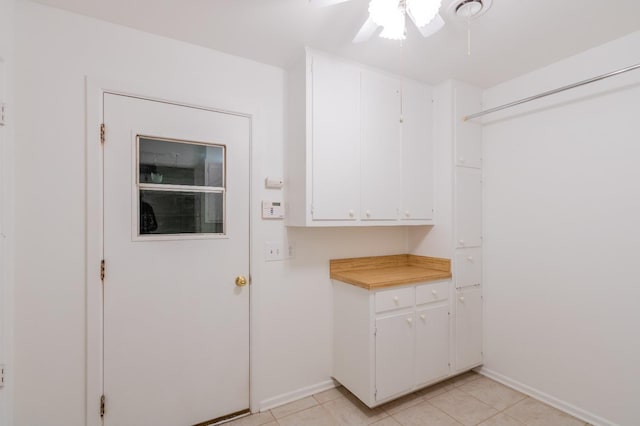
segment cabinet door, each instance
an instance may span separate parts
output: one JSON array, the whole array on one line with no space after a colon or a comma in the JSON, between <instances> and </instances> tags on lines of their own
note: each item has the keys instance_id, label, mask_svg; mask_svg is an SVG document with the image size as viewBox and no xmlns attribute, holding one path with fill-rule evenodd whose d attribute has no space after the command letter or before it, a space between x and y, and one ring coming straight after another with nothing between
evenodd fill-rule
<instances>
[{"instance_id":1,"label":"cabinet door","mask_svg":"<svg viewBox=\"0 0 640 426\"><path fill-rule=\"evenodd\" d=\"M321 55L313 57L312 74L312 194L313 213L313 220L355 220L359 210L360 190L360 155L359 151L360 139L360 71L354 67Z\"/></svg>"},{"instance_id":2,"label":"cabinet door","mask_svg":"<svg viewBox=\"0 0 640 426\"><path fill-rule=\"evenodd\" d=\"M456 245L458 248L471 247L477 247L481 246L482 228L482 171L479 169L456 167L455 202L455 223Z\"/></svg>"},{"instance_id":3,"label":"cabinet door","mask_svg":"<svg viewBox=\"0 0 640 426\"><path fill-rule=\"evenodd\" d=\"M361 179L362 193L361 218L365 220L397 220L400 204L400 158L401 152L400 115L401 111L400 98L400 81L367 71L363 71L361 88L362 110Z\"/></svg>"},{"instance_id":4,"label":"cabinet door","mask_svg":"<svg viewBox=\"0 0 640 426\"><path fill-rule=\"evenodd\" d=\"M416 386L448 375L450 370L449 363L449 312L448 305L440 305L418 310L416 314L416 358L415 362L416 380Z\"/></svg>"},{"instance_id":5,"label":"cabinet door","mask_svg":"<svg viewBox=\"0 0 640 426\"><path fill-rule=\"evenodd\" d=\"M456 347L456 369L460 370L478 365L482 362L482 306L481 287L475 287L462 290L458 290L456 296L456 316L455 325Z\"/></svg>"},{"instance_id":6,"label":"cabinet door","mask_svg":"<svg viewBox=\"0 0 640 426\"><path fill-rule=\"evenodd\" d=\"M404 391L410 390L414 384L414 313L410 312L377 319L376 324L375 360L376 382L376 400L382 400Z\"/></svg>"},{"instance_id":7,"label":"cabinet door","mask_svg":"<svg viewBox=\"0 0 640 426\"><path fill-rule=\"evenodd\" d=\"M459 288L482 284L482 248L471 248L469 249L462 249L456 250L455 261L455 277L456 287Z\"/></svg>"},{"instance_id":8,"label":"cabinet door","mask_svg":"<svg viewBox=\"0 0 640 426\"><path fill-rule=\"evenodd\" d=\"M475 120L463 121L462 117L482 110L482 90L460 83L456 83L455 92L455 156L456 165L470 167L482 168L482 122Z\"/></svg>"},{"instance_id":9,"label":"cabinet door","mask_svg":"<svg viewBox=\"0 0 640 426\"><path fill-rule=\"evenodd\" d=\"M400 217L404 220L426 220L433 219L434 191L434 159L432 125L433 121L432 108L432 95L430 86L404 82L402 90L402 115L403 121L401 125L402 137L402 197Z\"/></svg>"}]
</instances>

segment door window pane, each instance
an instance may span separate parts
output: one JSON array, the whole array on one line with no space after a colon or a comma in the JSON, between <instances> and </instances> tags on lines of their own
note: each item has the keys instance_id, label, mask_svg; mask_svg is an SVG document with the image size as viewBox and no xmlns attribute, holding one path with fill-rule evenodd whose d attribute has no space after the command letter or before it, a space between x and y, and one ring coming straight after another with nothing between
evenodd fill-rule
<instances>
[{"instance_id":1,"label":"door window pane","mask_svg":"<svg viewBox=\"0 0 640 426\"><path fill-rule=\"evenodd\" d=\"M139 214L138 235L162 235L225 234L225 147L220 145L138 136L138 191L139 197L138 210Z\"/></svg>"},{"instance_id":2,"label":"door window pane","mask_svg":"<svg viewBox=\"0 0 640 426\"><path fill-rule=\"evenodd\" d=\"M174 191L140 190L139 235L176 234L196 234L201 233L224 234L224 192L196 192Z\"/></svg>"},{"instance_id":3,"label":"door window pane","mask_svg":"<svg viewBox=\"0 0 640 426\"><path fill-rule=\"evenodd\" d=\"M168 185L180 185L210 187L224 187L224 169L225 147L220 145L209 145L158 139L140 136L138 140L139 154L139 183L144 183Z\"/></svg>"}]
</instances>

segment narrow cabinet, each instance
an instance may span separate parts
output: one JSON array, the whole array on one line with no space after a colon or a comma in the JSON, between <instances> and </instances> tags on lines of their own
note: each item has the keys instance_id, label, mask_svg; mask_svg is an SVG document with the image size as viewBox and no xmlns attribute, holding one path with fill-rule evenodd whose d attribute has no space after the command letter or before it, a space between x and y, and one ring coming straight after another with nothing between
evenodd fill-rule
<instances>
[{"instance_id":1,"label":"narrow cabinet","mask_svg":"<svg viewBox=\"0 0 640 426\"><path fill-rule=\"evenodd\" d=\"M454 167L455 172L454 197L455 272L454 277L456 290L455 305L455 352L454 371L461 372L479 365L483 361L482 344L482 253L482 203L483 199L482 176L482 126L479 122L462 120L463 116L482 109L482 90L460 82L453 82L452 87L454 119L454 150L455 154Z\"/></svg>"},{"instance_id":2,"label":"narrow cabinet","mask_svg":"<svg viewBox=\"0 0 640 426\"><path fill-rule=\"evenodd\" d=\"M361 219L366 220L394 220L398 219L400 205L401 151L401 90L400 81L387 76L364 70L361 75L361 121L362 125L361 164Z\"/></svg>"},{"instance_id":3,"label":"narrow cabinet","mask_svg":"<svg viewBox=\"0 0 640 426\"><path fill-rule=\"evenodd\" d=\"M455 283L457 289L473 286L480 286L482 283L482 247L475 247L477 248L458 249L455 256Z\"/></svg>"},{"instance_id":4,"label":"narrow cabinet","mask_svg":"<svg viewBox=\"0 0 640 426\"><path fill-rule=\"evenodd\" d=\"M460 167L456 167L455 176L455 221L454 225L455 229L456 248L475 247L480 247L482 244L482 171L479 169Z\"/></svg>"},{"instance_id":5,"label":"narrow cabinet","mask_svg":"<svg viewBox=\"0 0 640 426\"><path fill-rule=\"evenodd\" d=\"M455 303L456 311L455 342L456 352L455 361L457 370L462 370L476 366L482 363L483 354L482 343L482 291L480 286L474 286L456 290L456 299Z\"/></svg>"},{"instance_id":6,"label":"narrow cabinet","mask_svg":"<svg viewBox=\"0 0 640 426\"><path fill-rule=\"evenodd\" d=\"M432 220L434 216L434 168L425 165L433 164L434 153L433 132L433 122L430 118L433 114L432 89L428 86L412 82L404 81L402 85L402 110L401 114L402 148L402 170L400 219L407 223Z\"/></svg>"},{"instance_id":7,"label":"narrow cabinet","mask_svg":"<svg viewBox=\"0 0 640 426\"><path fill-rule=\"evenodd\" d=\"M312 216L314 220L354 220L359 213L360 183L359 169L354 166L360 162L360 69L325 56L317 55L312 60L312 141Z\"/></svg>"},{"instance_id":8,"label":"narrow cabinet","mask_svg":"<svg viewBox=\"0 0 640 426\"><path fill-rule=\"evenodd\" d=\"M482 122L474 120L464 121L460 118L473 113L482 110L482 89L476 88L460 82L456 82L454 90L455 108L454 116L458 118L455 122L455 165L460 166L478 168L482 168Z\"/></svg>"}]
</instances>

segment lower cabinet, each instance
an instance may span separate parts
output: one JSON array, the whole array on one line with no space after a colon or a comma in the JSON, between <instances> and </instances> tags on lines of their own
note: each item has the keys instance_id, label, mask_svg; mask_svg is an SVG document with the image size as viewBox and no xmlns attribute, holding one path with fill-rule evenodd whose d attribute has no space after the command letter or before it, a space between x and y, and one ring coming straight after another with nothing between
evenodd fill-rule
<instances>
[{"instance_id":1,"label":"lower cabinet","mask_svg":"<svg viewBox=\"0 0 640 426\"><path fill-rule=\"evenodd\" d=\"M462 370L476 366L482 362L483 355L482 342L482 291L480 286L474 286L456 290L455 311L455 345L456 349L455 366L456 370Z\"/></svg>"},{"instance_id":2,"label":"lower cabinet","mask_svg":"<svg viewBox=\"0 0 640 426\"><path fill-rule=\"evenodd\" d=\"M450 281L433 282L394 287L390 289L370 291L350 284L334 281L334 358L333 377L367 405L373 407L446 378L452 375L450 348L451 323L450 296L452 286Z\"/></svg>"},{"instance_id":3,"label":"lower cabinet","mask_svg":"<svg viewBox=\"0 0 640 426\"><path fill-rule=\"evenodd\" d=\"M418 386L432 382L437 379L446 377L450 372L450 353L449 349L450 317L448 304L446 305L432 306L419 309L416 313L416 350L415 381Z\"/></svg>"},{"instance_id":4,"label":"lower cabinet","mask_svg":"<svg viewBox=\"0 0 640 426\"><path fill-rule=\"evenodd\" d=\"M377 394L375 395L378 400L385 399L413 387L414 383L414 366L418 361L415 352L415 335L414 316L413 312L409 312L376 319L375 350L375 365Z\"/></svg>"}]
</instances>

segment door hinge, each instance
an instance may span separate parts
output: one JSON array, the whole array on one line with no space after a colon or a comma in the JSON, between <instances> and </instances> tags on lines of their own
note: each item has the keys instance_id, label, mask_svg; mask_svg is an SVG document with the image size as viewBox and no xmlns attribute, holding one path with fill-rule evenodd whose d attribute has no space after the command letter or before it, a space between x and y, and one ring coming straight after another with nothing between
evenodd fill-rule
<instances>
[{"instance_id":1,"label":"door hinge","mask_svg":"<svg viewBox=\"0 0 640 426\"><path fill-rule=\"evenodd\" d=\"M100 402L100 417L103 418L105 413L105 395L101 395Z\"/></svg>"},{"instance_id":2,"label":"door hinge","mask_svg":"<svg viewBox=\"0 0 640 426\"><path fill-rule=\"evenodd\" d=\"M374 336L377 336L377 332L378 330L376 326L374 329L374 334L373 332Z\"/></svg>"},{"instance_id":3,"label":"door hinge","mask_svg":"<svg viewBox=\"0 0 640 426\"><path fill-rule=\"evenodd\" d=\"M101 144L104 144L105 140L105 138L106 128L104 123L101 123L100 128L100 140Z\"/></svg>"},{"instance_id":4,"label":"door hinge","mask_svg":"<svg viewBox=\"0 0 640 426\"><path fill-rule=\"evenodd\" d=\"M100 277L101 281L104 281L105 275L105 261L103 258L100 263Z\"/></svg>"}]
</instances>

